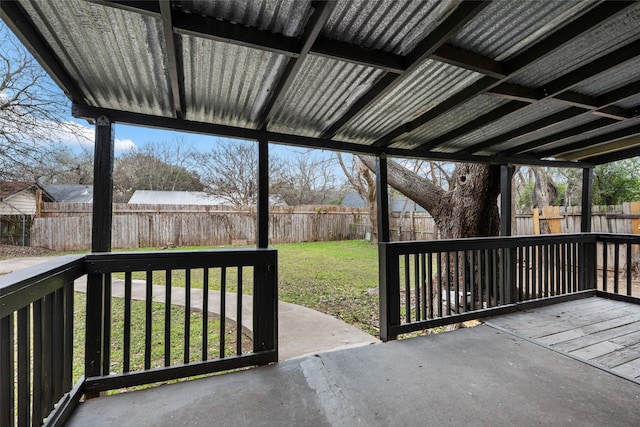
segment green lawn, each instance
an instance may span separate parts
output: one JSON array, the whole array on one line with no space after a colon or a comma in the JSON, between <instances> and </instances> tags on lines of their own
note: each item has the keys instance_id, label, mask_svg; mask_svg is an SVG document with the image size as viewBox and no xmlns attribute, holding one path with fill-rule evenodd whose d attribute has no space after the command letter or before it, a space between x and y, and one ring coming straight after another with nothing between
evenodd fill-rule
<instances>
[{"instance_id":1,"label":"green lawn","mask_svg":"<svg viewBox=\"0 0 640 427\"><path fill-rule=\"evenodd\" d=\"M297 304L335 316L378 337L378 269L377 246L365 241L333 241L331 242L309 242L271 245L278 250L279 300ZM245 268L243 274L243 294L251 294L253 286L251 268ZM237 284L237 268L228 268L227 273L227 291L235 292ZM172 274L172 286L185 286L185 270L174 270ZM210 289L220 290L219 269L211 269L210 280ZM202 288L202 270L193 270L190 284L194 288ZM154 284L164 284L166 281L165 272L153 272ZM145 279L145 273L134 273L133 279ZM180 250L202 248L176 248ZM123 278L123 274L114 277Z\"/></svg>"},{"instance_id":2,"label":"green lawn","mask_svg":"<svg viewBox=\"0 0 640 427\"><path fill-rule=\"evenodd\" d=\"M365 241L336 241L330 242L297 243L273 245L278 251L279 285L279 296L280 300L297 304L335 316L373 335L378 335L378 269L377 246Z\"/></svg>"}]
</instances>

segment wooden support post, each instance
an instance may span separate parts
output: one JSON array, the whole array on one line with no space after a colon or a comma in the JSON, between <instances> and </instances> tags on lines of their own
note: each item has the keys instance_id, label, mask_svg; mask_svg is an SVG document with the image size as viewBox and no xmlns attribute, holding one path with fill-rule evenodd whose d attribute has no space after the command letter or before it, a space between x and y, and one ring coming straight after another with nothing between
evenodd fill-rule
<instances>
[{"instance_id":1,"label":"wooden support post","mask_svg":"<svg viewBox=\"0 0 640 427\"><path fill-rule=\"evenodd\" d=\"M114 147L114 127L112 121L103 115L96 119L94 167L94 189L92 235L92 252L110 252L111 246L113 183ZM108 366L105 373L105 366L109 364L110 330L110 276L101 274L89 274L87 278L87 290L85 362L85 377L92 377L108 374ZM92 395L87 397L96 397Z\"/></svg>"},{"instance_id":2,"label":"wooden support post","mask_svg":"<svg viewBox=\"0 0 640 427\"><path fill-rule=\"evenodd\" d=\"M579 290L595 288L597 271L596 248L597 243L584 243L580 245L580 252L579 261L580 265ZM581 219L581 233L591 233L592 202L593 176L593 168L583 168Z\"/></svg>"},{"instance_id":3,"label":"wooden support post","mask_svg":"<svg viewBox=\"0 0 640 427\"><path fill-rule=\"evenodd\" d=\"M390 238L389 208L388 201L387 166L387 161L386 156L383 154L376 158L376 182L377 204L378 241L379 242L389 242Z\"/></svg>"},{"instance_id":4,"label":"wooden support post","mask_svg":"<svg viewBox=\"0 0 640 427\"><path fill-rule=\"evenodd\" d=\"M586 233L591 232L592 201L593 177L593 168L583 168L582 190L581 223L581 232Z\"/></svg>"},{"instance_id":5,"label":"wooden support post","mask_svg":"<svg viewBox=\"0 0 640 427\"><path fill-rule=\"evenodd\" d=\"M387 161L385 155L376 157L376 177L378 233L379 279L379 303L380 325L380 338L384 341L396 339L397 335L390 331L391 327L400 325L400 301L398 275L399 274L398 257L387 257L387 245L390 235L387 176Z\"/></svg>"},{"instance_id":6,"label":"wooden support post","mask_svg":"<svg viewBox=\"0 0 640 427\"><path fill-rule=\"evenodd\" d=\"M257 236L256 243L258 248L267 248L269 243L269 172L268 143L267 139L259 141L258 160L258 186L257 209Z\"/></svg>"},{"instance_id":7,"label":"wooden support post","mask_svg":"<svg viewBox=\"0 0 640 427\"><path fill-rule=\"evenodd\" d=\"M515 169L512 165L501 165L500 170L500 183L501 187L500 198L500 232L501 236L511 236L512 232L512 179ZM505 303L515 303L517 294L516 281L516 268L515 264L517 260L515 247L511 248L503 248L501 256L500 281L502 298Z\"/></svg>"},{"instance_id":8,"label":"wooden support post","mask_svg":"<svg viewBox=\"0 0 640 427\"><path fill-rule=\"evenodd\" d=\"M512 232L512 179L515 169L513 165L500 165L500 183L501 187L500 192L500 236L511 236Z\"/></svg>"}]
</instances>

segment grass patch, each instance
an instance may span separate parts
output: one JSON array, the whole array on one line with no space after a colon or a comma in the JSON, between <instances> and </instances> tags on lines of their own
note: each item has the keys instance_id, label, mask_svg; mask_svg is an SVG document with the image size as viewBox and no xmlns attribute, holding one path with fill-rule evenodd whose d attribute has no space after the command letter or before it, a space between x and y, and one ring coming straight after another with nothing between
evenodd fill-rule
<instances>
[{"instance_id":1,"label":"grass patch","mask_svg":"<svg viewBox=\"0 0 640 427\"><path fill-rule=\"evenodd\" d=\"M130 371L144 370L145 352L145 301L132 300L131 309ZM121 374L124 369L124 302L123 298L112 298L111 356L110 372ZM73 377L75 382L84 372L84 358L86 294L76 293L74 299L75 315L74 365ZM165 342L165 304L152 302L151 358L150 368L165 366L164 346ZM171 348L170 365L181 365L185 360L185 330L184 326L186 310L182 307L173 305L171 309L171 319L170 342ZM196 362L203 359L204 316L201 312L193 311L189 314L190 318L189 349L188 354L188 362ZM206 357L209 361L220 357L220 320L213 316L207 316L207 336ZM225 357L236 355L236 328L226 324L225 331ZM244 354L252 349L251 339L243 335L242 349ZM151 385L136 387L136 389L151 387Z\"/></svg>"},{"instance_id":2,"label":"grass patch","mask_svg":"<svg viewBox=\"0 0 640 427\"><path fill-rule=\"evenodd\" d=\"M334 241L330 242L296 243L273 245L278 251L279 298L283 301L297 304L332 315L373 335L378 336L378 263L377 246L365 241Z\"/></svg>"}]
</instances>

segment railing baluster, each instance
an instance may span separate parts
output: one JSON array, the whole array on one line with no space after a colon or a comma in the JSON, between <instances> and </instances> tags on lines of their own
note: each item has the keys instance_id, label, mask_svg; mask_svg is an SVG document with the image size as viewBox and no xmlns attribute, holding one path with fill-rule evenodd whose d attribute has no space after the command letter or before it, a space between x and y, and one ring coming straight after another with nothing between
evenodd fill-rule
<instances>
[{"instance_id":1,"label":"railing baluster","mask_svg":"<svg viewBox=\"0 0 640 427\"><path fill-rule=\"evenodd\" d=\"M433 282L433 259L432 254L430 251L427 255L427 283L429 303L429 312L428 317L432 319L434 318L434 306L433 308L434 303Z\"/></svg>"},{"instance_id":2,"label":"railing baluster","mask_svg":"<svg viewBox=\"0 0 640 427\"><path fill-rule=\"evenodd\" d=\"M608 243L605 241L602 242L603 250L603 284L602 286L604 291L606 292L608 287Z\"/></svg>"},{"instance_id":3,"label":"railing baluster","mask_svg":"<svg viewBox=\"0 0 640 427\"><path fill-rule=\"evenodd\" d=\"M103 345L102 349L103 357L103 366L102 375L109 375L111 367L110 359L111 343L112 294L112 275L108 273L103 275L104 285L103 289L104 293L104 309L103 330L104 328L103 337Z\"/></svg>"},{"instance_id":4,"label":"railing baluster","mask_svg":"<svg viewBox=\"0 0 640 427\"><path fill-rule=\"evenodd\" d=\"M237 324L236 337L236 354L241 356L242 352L242 305L243 283L242 284L243 276L243 267L238 265L237 270L237 282L238 280L237 289L237 307L236 320Z\"/></svg>"},{"instance_id":5,"label":"railing baluster","mask_svg":"<svg viewBox=\"0 0 640 427\"><path fill-rule=\"evenodd\" d=\"M418 322L421 318L421 311L420 278L420 261L418 252L413 254L414 262L414 284L415 292L414 290L415 300L415 307L416 313L415 318Z\"/></svg>"},{"instance_id":6,"label":"railing baluster","mask_svg":"<svg viewBox=\"0 0 640 427\"><path fill-rule=\"evenodd\" d=\"M460 303L459 305L460 297L459 274L459 251L456 251L453 253L455 258L454 261L454 288L455 303L454 305L455 309L455 313L460 313Z\"/></svg>"},{"instance_id":7,"label":"railing baluster","mask_svg":"<svg viewBox=\"0 0 640 427\"><path fill-rule=\"evenodd\" d=\"M190 346L191 326L190 322L191 312L191 269L187 268L185 271L185 302L184 325L184 342L183 363L186 364L190 362Z\"/></svg>"},{"instance_id":8,"label":"railing baluster","mask_svg":"<svg viewBox=\"0 0 640 427\"><path fill-rule=\"evenodd\" d=\"M226 267L221 267L221 279L220 312L220 350L219 357L224 358L226 353L225 351L226 343L225 345L226 331L226 289L227 271Z\"/></svg>"},{"instance_id":9,"label":"railing baluster","mask_svg":"<svg viewBox=\"0 0 640 427\"><path fill-rule=\"evenodd\" d=\"M18 416L18 426L26 426L30 425L31 394L30 380L31 372L31 365L29 362L31 358L30 350L31 332L30 306L28 305L17 312L17 349L18 371L17 380ZM2 378L0 383L12 383L8 379ZM11 346L6 346L3 340L2 345L3 348L11 348ZM7 402L2 395L3 406ZM0 356L5 359L5 353Z\"/></svg>"},{"instance_id":10,"label":"railing baluster","mask_svg":"<svg viewBox=\"0 0 640 427\"><path fill-rule=\"evenodd\" d=\"M42 371L43 363L42 359L43 351L43 332L42 328L43 320L42 308L43 304L41 299L33 302L33 368L32 391L33 395L32 414L32 420L35 425L41 424L44 415L43 408L43 398L42 394L43 388L43 378Z\"/></svg>"},{"instance_id":11,"label":"railing baluster","mask_svg":"<svg viewBox=\"0 0 640 427\"><path fill-rule=\"evenodd\" d=\"M164 362L165 366L171 366L171 318L172 296L172 270L167 269L165 273L165 283L164 326Z\"/></svg>"},{"instance_id":12,"label":"railing baluster","mask_svg":"<svg viewBox=\"0 0 640 427\"><path fill-rule=\"evenodd\" d=\"M14 326L14 314L12 313L0 319L0 397L2 404L0 411L0 425L7 426L14 426L14 400L15 396L14 381L14 340L13 336Z\"/></svg>"},{"instance_id":13,"label":"railing baluster","mask_svg":"<svg viewBox=\"0 0 640 427\"><path fill-rule=\"evenodd\" d=\"M437 256L438 261L437 268L437 287L436 289L438 297L437 296L438 304L437 313L437 317L442 317L443 312L442 307L443 302L443 298L442 291L443 293L442 278L442 253L438 251Z\"/></svg>"},{"instance_id":14,"label":"railing baluster","mask_svg":"<svg viewBox=\"0 0 640 427\"><path fill-rule=\"evenodd\" d=\"M53 299L52 314L53 319L52 330L53 328L52 343L53 352L52 357L52 405L56 403L63 395L63 376L64 356L64 334L63 330L64 324L64 303L63 288L58 288L52 295Z\"/></svg>"},{"instance_id":15,"label":"railing baluster","mask_svg":"<svg viewBox=\"0 0 640 427\"><path fill-rule=\"evenodd\" d=\"M202 328L203 329L202 336L202 343L201 360L204 361L208 360L208 322L209 324L208 315L209 285L209 270L206 266L203 270L203 291Z\"/></svg>"},{"instance_id":16,"label":"railing baluster","mask_svg":"<svg viewBox=\"0 0 640 427\"><path fill-rule=\"evenodd\" d=\"M43 367L42 377L43 381L43 413L48 414L53 408L52 394L53 370L53 322L53 295L50 294L43 298L43 359L42 363Z\"/></svg>"},{"instance_id":17,"label":"railing baluster","mask_svg":"<svg viewBox=\"0 0 640 427\"><path fill-rule=\"evenodd\" d=\"M130 371L131 349L131 315L132 293L132 272L126 272L125 274L124 293L125 291L124 300L124 311L123 334L123 372L126 373Z\"/></svg>"},{"instance_id":18,"label":"railing baluster","mask_svg":"<svg viewBox=\"0 0 640 427\"><path fill-rule=\"evenodd\" d=\"M151 368L152 340L152 311L153 289L153 271L149 270L146 273L146 286L145 309L145 350L144 369L147 370Z\"/></svg>"},{"instance_id":19,"label":"railing baluster","mask_svg":"<svg viewBox=\"0 0 640 427\"><path fill-rule=\"evenodd\" d=\"M632 293L632 257L631 244L626 242L626 257L627 261L626 266L626 281L627 287L626 294L631 297Z\"/></svg>"},{"instance_id":20,"label":"railing baluster","mask_svg":"<svg viewBox=\"0 0 640 427\"><path fill-rule=\"evenodd\" d=\"M74 379L73 376L73 371L74 335L74 282L70 280L64 288L64 310L65 314L64 319L64 355L63 378L63 390L67 391L72 389Z\"/></svg>"},{"instance_id":21,"label":"railing baluster","mask_svg":"<svg viewBox=\"0 0 640 427\"><path fill-rule=\"evenodd\" d=\"M462 253L463 259L462 273L463 293L463 312L469 311L468 300L469 291L468 274L468 267L469 269L468 260L468 251L464 250Z\"/></svg>"},{"instance_id":22,"label":"railing baluster","mask_svg":"<svg viewBox=\"0 0 640 427\"><path fill-rule=\"evenodd\" d=\"M446 256L446 274L445 281L446 285L445 289L446 303L447 308L446 313L447 316L451 315L451 261L450 257L451 253L449 251L445 252Z\"/></svg>"},{"instance_id":23,"label":"railing baluster","mask_svg":"<svg viewBox=\"0 0 640 427\"><path fill-rule=\"evenodd\" d=\"M410 261L409 254L405 254L403 258L404 264L404 281L405 303L405 319L406 323L411 323L411 299L410 276Z\"/></svg>"},{"instance_id":24,"label":"railing baluster","mask_svg":"<svg viewBox=\"0 0 640 427\"><path fill-rule=\"evenodd\" d=\"M427 273L426 256L424 252L421 252L420 255L421 268L420 287L421 291L422 313L421 319L425 320L428 316L427 311L427 282L426 284L427 278Z\"/></svg>"},{"instance_id":25,"label":"railing baluster","mask_svg":"<svg viewBox=\"0 0 640 427\"><path fill-rule=\"evenodd\" d=\"M614 246L614 293L617 294L619 293L619 262L620 250L619 243L615 241Z\"/></svg>"},{"instance_id":26,"label":"railing baluster","mask_svg":"<svg viewBox=\"0 0 640 427\"><path fill-rule=\"evenodd\" d=\"M476 290L476 251L471 249L470 254L470 281L471 303L471 309L472 311L478 308L476 302L477 295ZM479 256L477 259L479 260ZM479 266L478 271L479 273Z\"/></svg>"}]
</instances>

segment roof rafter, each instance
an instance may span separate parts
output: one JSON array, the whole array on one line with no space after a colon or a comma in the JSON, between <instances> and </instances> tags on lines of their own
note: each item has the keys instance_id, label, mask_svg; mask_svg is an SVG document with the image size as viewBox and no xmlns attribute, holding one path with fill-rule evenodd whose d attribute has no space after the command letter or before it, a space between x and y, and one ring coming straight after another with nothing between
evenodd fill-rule
<instances>
[{"instance_id":1,"label":"roof rafter","mask_svg":"<svg viewBox=\"0 0 640 427\"><path fill-rule=\"evenodd\" d=\"M38 62L44 69L63 90L73 102L85 104L86 100L76 81L69 75L53 52L49 47L31 21L26 15L20 5L16 2L0 1L0 17L19 38Z\"/></svg>"},{"instance_id":2,"label":"roof rafter","mask_svg":"<svg viewBox=\"0 0 640 427\"><path fill-rule=\"evenodd\" d=\"M489 147L513 138L520 137L544 128L552 126L560 122L577 116L584 113L584 110L578 107L571 107L554 114L542 118L523 126L518 127L518 128L489 139L460 150L459 153L464 154L472 154Z\"/></svg>"},{"instance_id":3,"label":"roof rafter","mask_svg":"<svg viewBox=\"0 0 640 427\"><path fill-rule=\"evenodd\" d=\"M164 37L164 44L166 52L167 67L169 78L169 82L174 113L177 118L182 118L184 114L184 97L181 93L180 89L183 85L184 76L182 70L181 61L178 60L175 37L173 30L171 5L169 0L159 0L159 5L161 13L161 19Z\"/></svg>"},{"instance_id":4,"label":"roof rafter","mask_svg":"<svg viewBox=\"0 0 640 427\"><path fill-rule=\"evenodd\" d=\"M602 144L607 142L638 135L640 135L640 124L639 124L605 134L600 135L584 140L542 151L536 152L536 155L540 157L553 157L562 154L564 154L582 149L586 146Z\"/></svg>"},{"instance_id":5,"label":"roof rafter","mask_svg":"<svg viewBox=\"0 0 640 427\"><path fill-rule=\"evenodd\" d=\"M490 4L490 2L483 2L463 1L449 16L418 44L412 52L405 56L407 67L403 73L399 75L385 74L374 86L349 108L347 112L322 133L322 138L331 138L345 125L358 114L393 90L408 75L418 68L423 61L428 58L451 37L453 33L463 26Z\"/></svg>"},{"instance_id":6,"label":"roof rafter","mask_svg":"<svg viewBox=\"0 0 640 427\"><path fill-rule=\"evenodd\" d=\"M607 118L601 118L585 124L569 129L544 137L529 142L503 151L507 155L514 155L527 152L533 149L547 145L569 138L619 123L618 120Z\"/></svg>"},{"instance_id":7,"label":"roof rafter","mask_svg":"<svg viewBox=\"0 0 640 427\"><path fill-rule=\"evenodd\" d=\"M640 148L634 147L607 153L595 156L589 157L583 160L586 162L592 163L597 165L622 160L633 157L640 157Z\"/></svg>"},{"instance_id":8,"label":"roof rafter","mask_svg":"<svg viewBox=\"0 0 640 427\"><path fill-rule=\"evenodd\" d=\"M314 11L309 19L302 38L302 47L298 57L290 59L281 77L272 92L271 96L264 107L261 115L257 121L257 126L260 128L264 127L271 119L282 103L285 95L295 79L320 32L329 18L336 4L334 0L317 3Z\"/></svg>"},{"instance_id":9,"label":"roof rafter","mask_svg":"<svg viewBox=\"0 0 640 427\"><path fill-rule=\"evenodd\" d=\"M503 67L509 72L506 76L496 79L492 82L486 77L479 81L485 80L488 84L480 86L478 91L463 90L459 93L465 93L466 97L459 97L459 102L455 104L449 103L448 108L440 108L437 115L433 112L435 108L426 112L409 122L399 126L373 143L377 146L388 146L392 144L394 139L401 135L426 125L451 109L467 101L481 93L486 92L499 85L504 83L530 67L537 61L552 53L594 27L602 24L633 5L633 2L606 2L595 7L575 20L570 22L531 47L510 60L504 62ZM571 79L562 80L558 79L540 90L542 98L547 98L569 89L584 79L586 75L599 69L599 64L592 69L588 70L582 67L576 71L576 75L582 76L580 80L575 77ZM615 60L616 55L605 55Z\"/></svg>"}]
</instances>

